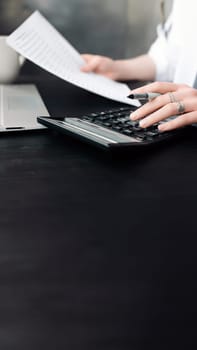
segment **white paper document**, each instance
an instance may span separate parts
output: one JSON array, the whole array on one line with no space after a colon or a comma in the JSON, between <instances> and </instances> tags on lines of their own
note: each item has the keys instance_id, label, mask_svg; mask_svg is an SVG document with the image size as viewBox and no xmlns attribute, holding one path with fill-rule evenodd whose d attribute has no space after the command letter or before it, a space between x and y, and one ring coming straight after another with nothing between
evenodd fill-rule
<instances>
[{"instance_id":1,"label":"white paper document","mask_svg":"<svg viewBox=\"0 0 197 350\"><path fill-rule=\"evenodd\" d=\"M10 46L19 53L37 65L60 78L77 86L107 98L132 105L140 106L139 102L135 100L131 101L127 96L130 90L126 84L116 82L94 73L85 73L80 71L80 67L84 64L84 62L81 56L72 46L37 10L31 16L8 37L7 40L8 45Z\"/></svg>"}]
</instances>

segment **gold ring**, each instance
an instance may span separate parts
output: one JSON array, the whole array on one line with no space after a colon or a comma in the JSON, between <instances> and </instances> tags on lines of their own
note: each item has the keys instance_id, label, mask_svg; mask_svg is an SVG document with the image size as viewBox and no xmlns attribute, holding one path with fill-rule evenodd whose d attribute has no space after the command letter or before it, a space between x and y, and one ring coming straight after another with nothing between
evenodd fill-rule
<instances>
[{"instance_id":1,"label":"gold ring","mask_svg":"<svg viewBox=\"0 0 197 350\"><path fill-rule=\"evenodd\" d=\"M178 100L177 105L178 114L183 114L185 111L185 107L183 103L179 101Z\"/></svg>"},{"instance_id":2,"label":"gold ring","mask_svg":"<svg viewBox=\"0 0 197 350\"><path fill-rule=\"evenodd\" d=\"M177 102L177 101L173 93L171 92L168 93L170 100L171 103Z\"/></svg>"}]
</instances>

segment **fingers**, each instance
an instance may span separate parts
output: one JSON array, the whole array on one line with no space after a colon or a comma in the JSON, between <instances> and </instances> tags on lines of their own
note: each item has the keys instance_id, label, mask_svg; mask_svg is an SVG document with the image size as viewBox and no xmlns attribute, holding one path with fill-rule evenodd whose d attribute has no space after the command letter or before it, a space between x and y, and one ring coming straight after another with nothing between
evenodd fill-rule
<instances>
[{"instance_id":1,"label":"fingers","mask_svg":"<svg viewBox=\"0 0 197 350\"><path fill-rule=\"evenodd\" d=\"M131 119L134 120L138 120L144 118L144 117L153 113L161 108L171 101L169 101L169 97L166 93L165 95L162 95L148 102L131 114Z\"/></svg>"},{"instance_id":2,"label":"fingers","mask_svg":"<svg viewBox=\"0 0 197 350\"><path fill-rule=\"evenodd\" d=\"M81 56L84 58L85 62L86 62L84 66L81 67L81 71L86 72L95 72L97 69L101 61L101 57L96 55L93 55L85 54Z\"/></svg>"},{"instance_id":3,"label":"fingers","mask_svg":"<svg viewBox=\"0 0 197 350\"><path fill-rule=\"evenodd\" d=\"M172 130L173 129L197 122L197 90L190 87L182 86L178 85L177 89L173 94L165 93L148 102L140 108L131 114L131 120L140 120L139 124L142 128L146 128L154 124L167 119L167 121L158 126L159 130L162 131ZM171 120L168 119L171 118Z\"/></svg>"},{"instance_id":4,"label":"fingers","mask_svg":"<svg viewBox=\"0 0 197 350\"><path fill-rule=\"evenodd\" d=\"M152 125L153 124L157 123L174 115L177 115L177 103L170 103L161 108L157 111L153 113L141 120L139 124L140 124L141 127L146 128Z\"/></svg>"},{"instance_id":5,"label":"fingers","mask_svg":"<svg viewBox=\"0 0 197 350\"><path fill-rule=\"evenodd\" d=\"M197 111L193 112L192 112L184 114L168 122L166 122L158 126L158 129L163 132L166 131L168 131L183 127L189 125L196 123L197 123Z\"/></svg>"},{"instance_id":6,"label":"fingers","mask_svg":"<svg viewBox=\"0 0 197 350\"><path fill-rule=\"evenodd\" d=\"M112 59L108 57L96 55L85 54L81 56L83 57L86 63L85 64L85 65L81 67L81 71L84 72L94 72L94 73L102 75L110 79L115 80L117 79L117 74L115 66L115 61Z\"/></svg>"}]
</instances>

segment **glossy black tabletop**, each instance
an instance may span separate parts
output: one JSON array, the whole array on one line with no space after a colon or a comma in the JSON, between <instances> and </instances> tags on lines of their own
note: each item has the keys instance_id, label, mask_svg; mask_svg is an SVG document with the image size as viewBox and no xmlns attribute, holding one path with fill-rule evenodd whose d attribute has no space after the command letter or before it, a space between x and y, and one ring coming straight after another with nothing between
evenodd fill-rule
<instances>
[{"instance_id":1,"label":"glossy black tabletop","mask_svg":"<svg viewBox=\"0 0 197 350\"><path fill-rule=\"evenodd\" d=\"M197 129L173 142L142 152L132 152L115 157L73 139L49 131L29 132L18 134L0 135L0 350L81 350L196 349L197 343L196 329L197 304L196 300L197 232ZM89 93L46 74L42 77L22 78L21 83L36 83L51 115L73 115L118 106L119 104Z\"/></svg>"}]
</instances>

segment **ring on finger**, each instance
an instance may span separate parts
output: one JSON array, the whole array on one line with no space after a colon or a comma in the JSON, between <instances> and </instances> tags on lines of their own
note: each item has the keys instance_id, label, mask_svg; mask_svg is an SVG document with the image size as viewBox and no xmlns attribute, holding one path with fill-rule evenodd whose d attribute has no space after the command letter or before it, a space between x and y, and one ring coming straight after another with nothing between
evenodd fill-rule
<instances>
[{"instance_id":1,"label":"ring on finger","mask_svg":"<svg viewBox=\"0 0 197 350\"><path fill-rule=\"evenodd\" d=\"M183 103L179 101L177 103L177 108L178 114L183 114L185 111L185 107Z\"/></svg>"},{"instance_id":2,"label":"ring on finger","mask_svg":"<svg viewBox=\"0 0 197 350\"><path fill-rule=\"evenodd\" d=\"M171 103L177 102L177 101L173 93L171 92L168 93L169 97Z\"/></svg>"}]
</instances>

